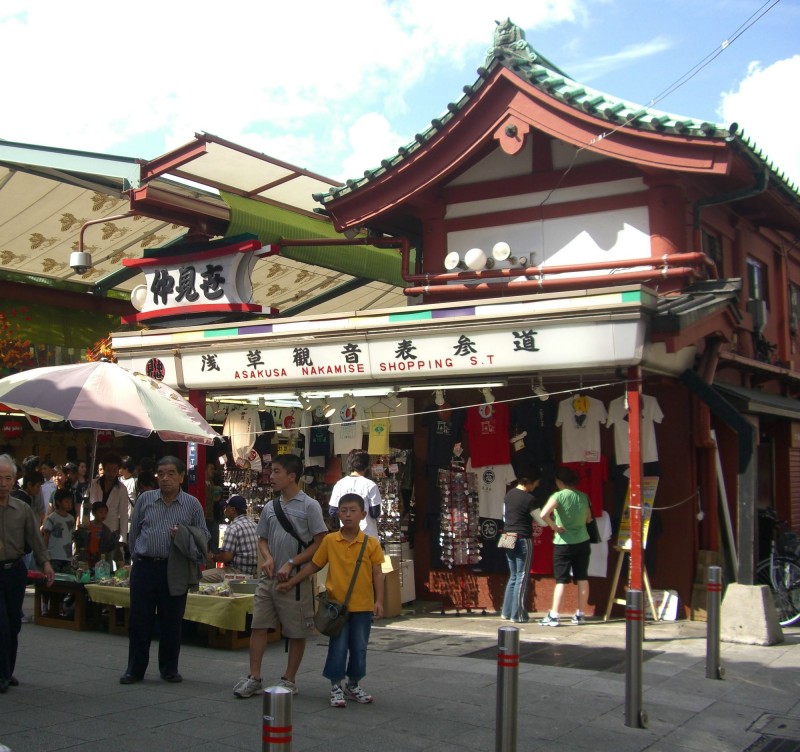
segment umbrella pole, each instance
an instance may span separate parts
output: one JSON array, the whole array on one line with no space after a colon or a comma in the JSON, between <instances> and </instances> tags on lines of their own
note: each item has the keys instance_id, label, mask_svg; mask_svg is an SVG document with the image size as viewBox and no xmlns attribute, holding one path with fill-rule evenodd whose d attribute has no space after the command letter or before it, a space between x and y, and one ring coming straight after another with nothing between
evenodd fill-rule
<instances>
[{"instance_id":1,"label":"umbrella pole","mask_svg":"<svg viewBox=\"0 0 800 752\"><path fill-rule=\"evenodd\" d=\"M82 500L82 506L81 515L82 521L88 520L90 516L89 497L90 488L95 475L97 457L98 437L99 429L92 429L93 440L90 463L88 473L91 477L87 477L88 484Z\"/></svg>"}]
</instances>

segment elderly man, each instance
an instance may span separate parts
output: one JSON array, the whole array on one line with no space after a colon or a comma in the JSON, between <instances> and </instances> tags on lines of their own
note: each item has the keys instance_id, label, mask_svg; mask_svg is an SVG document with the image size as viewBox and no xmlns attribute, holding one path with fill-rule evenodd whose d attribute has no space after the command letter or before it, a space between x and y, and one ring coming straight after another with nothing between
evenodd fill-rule
<instances>
[{"instance_id":1,"label":"elderly man","mask_svg":"<svg viewBox=\"0 0 800 752\"><path fill-rule=\"evenodd\" d=\"M129 656L127 670L120 678L120 684L132 684L143 680L149 661L150 646L156 621L160 631L158 659L161 678L172 683L183 681L178 669L181 640L181 627L186 605L188 586L199 581L199 563L206 560L208 537L203 509L198 499L181 490L185 474L185 464L174 456L165 456L158 462L156 475L159 489L140 494L133 509L128 540L132 562L130 581Z\"/></svg>"},{"instance_id":2,"label":"elderly man","mask_svg":"<svg viewBox=\"0 0 800 752\"><path fill-rule=\"evenodd\" d=\"M39 524L31 507L24 501L12 497L11 493L17 477L17 465L9 455L4 454L0 456L0 693L5 693L10 686L17 686L19 682L13 675L16 662L19 634L21 627L21 616L27 578L27 569L22 560L26 544L31 548L37 564L41 567L49 586L54 580L55 575L39 529Z\"/></svg>"}]
</instances>

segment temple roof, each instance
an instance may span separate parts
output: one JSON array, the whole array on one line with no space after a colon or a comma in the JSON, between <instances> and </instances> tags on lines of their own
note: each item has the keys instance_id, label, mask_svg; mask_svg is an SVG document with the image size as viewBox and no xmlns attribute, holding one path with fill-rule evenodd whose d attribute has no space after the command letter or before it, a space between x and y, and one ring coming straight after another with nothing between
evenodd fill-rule
<instances>
[{"instance_id":1,"label":"temple roof","mask_svg":"<svg viewBox=\"0 0 800 752\"><path fill-rule=\"evenodd\" d=\"M493 46L488 50L485 65L478 69L478 80L463 88L464 95L456 102L451 102L440 116L433 119L429 127L416 134L413 141L400 147L395 155L383 159L379 167L365 170L363 177L347 180L344 186L335 187L324 193L316 193L313 198L324 205L364 187L374 180L398 168L411 156L420 150L465 109L498 67L503 67L527 83L563 105L606 122L610 129L655 133L704 140L727 140L768 170L771 177L796 201L800 195L800 187L790 180L744 132L736 123L727 126L657 110L650 106L633 103L576 82L527 43L522 29L513 25L510 20L498 25Z\"/></svg>"}]
</instances>

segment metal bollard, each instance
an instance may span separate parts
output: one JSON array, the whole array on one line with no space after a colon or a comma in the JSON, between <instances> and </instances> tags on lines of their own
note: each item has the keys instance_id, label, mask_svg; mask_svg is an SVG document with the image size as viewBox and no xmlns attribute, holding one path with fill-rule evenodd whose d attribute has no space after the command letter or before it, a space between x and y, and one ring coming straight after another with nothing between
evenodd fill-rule
<instances>
[{"instance_id":1,"label":"metal bollard","mask_svg":"<svg viewBox=\"0 0 800 752\"><path fill-rule=\"evenodd\" d=\"M496 721L496 737L495 752L516 752L517 744L518 694L519 666L519 629L511 627L499 627L498 632L497 688Z\"/></svg>"},{"instance_id":2,"label":"metal bollard","mask_svg":"<svg viewBox=\"0 0 800 752\"><path fill-rule=\"evenodd\" d=\"M707 577L707 643L706 666L706 678L718 680L724 678L724 669L721 665L720 660L721 605L722 589L722 569L718 566L709 566Z\"/></svg>"},{"instance_id":3,"label":"metal bollard","mask_svg":"<svg viewBox=\"0 0 800 752\"><path fill-rule=\"evenodd\" d=\"M626 597L626 648L625 725L634 728L647 728L648 717L646 713L642 708L642 665L643 661L642 650L644 626L644 618L642 592L638 590L628 590Z\"/></svg>"},{"instance_id":4,"label":"metal bollard","mask_svg":"<svg viewBox=\"0 0 800 752\"><path fill-rule=\"evenodd\" d=\"M292 691L278 685L264 689L263 697L262 752L291 752L292 746Z\"/></svg>"}]
</instances>

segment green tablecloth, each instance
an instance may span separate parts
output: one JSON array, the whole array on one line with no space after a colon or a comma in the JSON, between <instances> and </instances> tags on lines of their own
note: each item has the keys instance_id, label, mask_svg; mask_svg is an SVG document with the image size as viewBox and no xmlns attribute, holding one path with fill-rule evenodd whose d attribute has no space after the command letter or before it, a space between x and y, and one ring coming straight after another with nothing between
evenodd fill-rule
<instances>
[{"instance_id":1,"label":"green tablecloth","mask_svg":"<svg viewBox=\"0 0 800 752\"><path fill-rule=\"evenodd\" d=\"M187 603L184 618L191 621L202 623L224 629L240 631L246 629L246 616L253 611L254 594L239 594L228 597L194 594L190 593L187 598ZM84 588L93 602L127 608L130 606L130 588L88 584Z\"/></svg>"}]
</instances>

